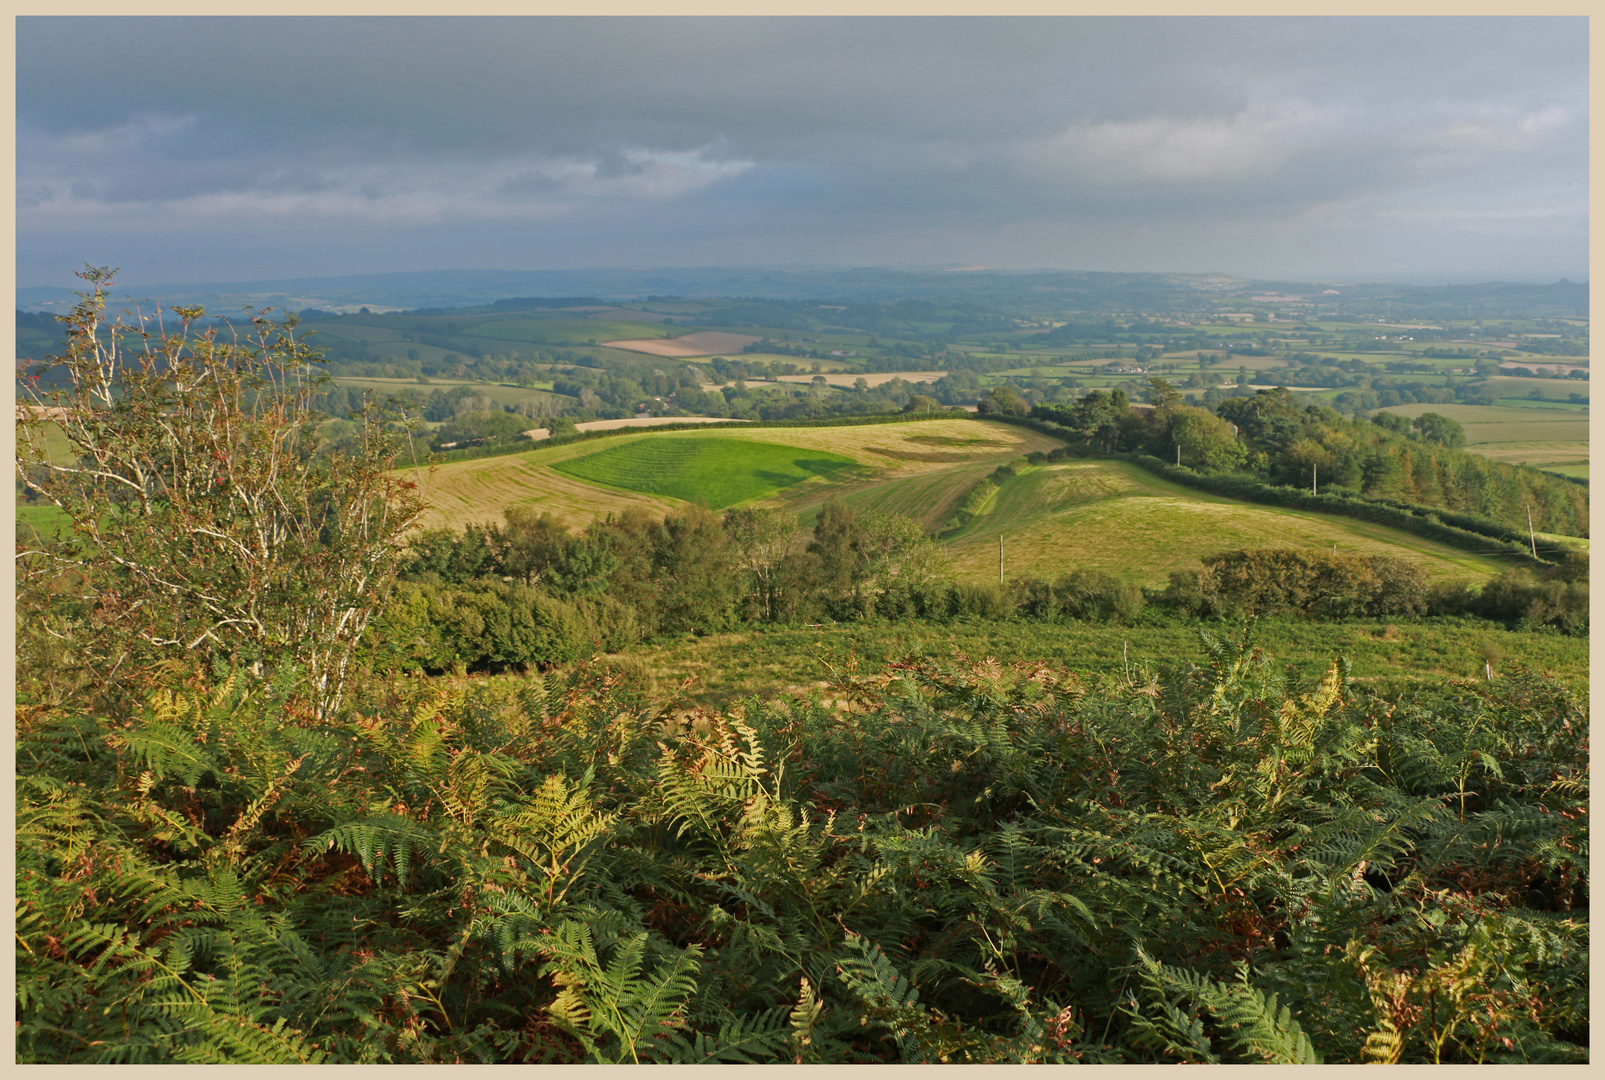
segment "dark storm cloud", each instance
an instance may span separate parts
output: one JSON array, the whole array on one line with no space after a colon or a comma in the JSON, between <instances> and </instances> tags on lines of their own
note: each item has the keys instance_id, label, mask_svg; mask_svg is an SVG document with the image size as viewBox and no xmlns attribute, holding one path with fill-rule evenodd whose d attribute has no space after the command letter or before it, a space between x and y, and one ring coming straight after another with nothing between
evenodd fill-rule
<instances>
[{"instance_id":1,"label":"dark storm cloud","mask_svg":"<svg viewBox=\"0 0 1605 1080\"><path fill-rule=\"evenodd\" d=\"M1586 263L1586 22L1574 19L228 19L23 19L18 22L19 271L59 276L77 262L136 252L153 274L238 275L260 254L260 275L443 265L597 265L603 262L951 262L1317 274L1396 266L1440 274L1472 261L1582 268ZM225 237L235 265L195 266L192 239Z\"/></svg>"}]
</instances>

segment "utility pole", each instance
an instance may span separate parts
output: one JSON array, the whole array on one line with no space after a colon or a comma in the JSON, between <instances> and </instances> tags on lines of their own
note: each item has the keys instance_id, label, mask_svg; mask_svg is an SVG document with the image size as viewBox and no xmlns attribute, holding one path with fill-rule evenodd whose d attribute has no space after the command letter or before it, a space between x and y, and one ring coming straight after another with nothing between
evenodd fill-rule
<instances>
[{"instance_id":1,"label":"utility pole","mask_svg":"<svg viewBox=\"0 0 1605 1080\"><path fill-rule=\"evenodd\" d=\"M1318 465L1312 463L1312 496L1318 495Z\"/></svg>"},{"instance_id":2,"label":"utility pole","mask_svg":"<svg viewBox=\"0 0 1605 1080\"><path fill-rule=\"evenodd\" d=\"M1530 541L1533 557L1537 559L1535 535L1533 529L1530 506L1530 502L1525 505L1529 529Z\"/></svg>"},{"instance_id":3,"label":"utility pole","mask_svg":"<svg viewBox=\"0 0 1605 1080\"><path fill-rule=\"evenodd\" d=\"M1177 459L1176 463L1178 467L1181 465L1181 448L1178 443L1177 450Z\"/></svg>"},{"instance_id":4,"label":"utility pole","mask_svg":"<svg viewBox=\"0 0 1605 1080\"><path fill-rule=\"evenodd\" d=\"M1004 538L1000 533L999 542L999 577L1000 585L1004 583Z\"/></svg>"}]
</instances>

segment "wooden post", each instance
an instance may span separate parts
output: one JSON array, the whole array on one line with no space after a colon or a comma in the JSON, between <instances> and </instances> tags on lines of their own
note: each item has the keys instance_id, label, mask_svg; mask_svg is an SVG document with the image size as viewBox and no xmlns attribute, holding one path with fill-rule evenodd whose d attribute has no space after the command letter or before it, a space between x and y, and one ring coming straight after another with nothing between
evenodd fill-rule
<instances>
[{"instance_id":1,"label":"wooden post","mask_svg":"<svg viewBox=\"0 0 1605 1080\"><path fill-rule=\"evenodd\" d=\"M1318 495L1318 465L1312 462L1312 496Z\"/></svg>"},{"instance_id":2,"label":"wooden post","mask_svg":"<svg viewBox=\"0 0 1605 1080\"><path fill-rule=\"evenodd\" d=\"M1000 534L999 541L999 577L1000 585L1004 583L1004 537Z\"/></svg>"}]
</instances>

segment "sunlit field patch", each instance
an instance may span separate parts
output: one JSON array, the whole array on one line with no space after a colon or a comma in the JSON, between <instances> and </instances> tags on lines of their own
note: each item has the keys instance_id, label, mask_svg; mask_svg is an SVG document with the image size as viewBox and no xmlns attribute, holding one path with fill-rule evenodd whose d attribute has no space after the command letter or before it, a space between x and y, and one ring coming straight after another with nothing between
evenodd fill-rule
<instances>
[{"instance_id":1,"label":"sunlit field patch","mask_svg":"<svg viewBox=\"0 0 1605 1080\"><path fill-rule=\"evenodd\" d=\"M560 471L591 482L652 495L663 495L719 509L758 498L817 476L826 476L857 465L851 458L819 450L806 450L769 443L699 438L642 440L612 447L553 465Z\"/></svg>"}]
</instances>

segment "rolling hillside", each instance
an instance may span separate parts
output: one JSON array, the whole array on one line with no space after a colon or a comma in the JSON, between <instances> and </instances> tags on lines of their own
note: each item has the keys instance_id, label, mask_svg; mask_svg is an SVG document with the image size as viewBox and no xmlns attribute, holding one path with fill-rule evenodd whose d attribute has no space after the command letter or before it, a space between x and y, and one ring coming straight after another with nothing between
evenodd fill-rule
<instances>
[{"instance_id":1,"label":"rolling hillside","mask_svg":"<svg viewBox=\"0 0 1605 1080\"><path fill-rule=\"evenodd\" d=\"M1007 425L956 418L904 423L837 427L726 429L627 435L439 466L423 479L430 512L424 524L462 526L468 523L499 520L504 506L516 503L536 506L575 526L638 503L660 513L682 502L667 483L660 491L637 481L628 491L613 467L604 470L606 487L571 475L574 468L598 476L595 465L562 465L605 453L600 465L635 441L679 439L728 447L726 455L701 454L693 468L673 478L676 483L725 482L743 468L760 482L755 501L793 509L809 524L819 505L833 496L859 501L873 493L877 503L887 500L887 486L917 479L935 494L949 486L964 489L1006 460L1059 445L1054 439ZM772 468L751 449L755 443L839 456L856 465L851 469L828 470L795 483L761 483ZM887 508L913 512L920 501L893 496Z\"/></svg>"},{"instance_id":2,"label":"rolling hillside","mask_svg":"<svg viewBox=\"0 0 1605 1080\"><path fill-rule=\"evenodd\" d=\"M1003 537L1006 574L1050 578L1081 567L1109 571L1145 585L1163 584L1170 571L1192 565L1202 555L1228 550L1259 547L1317 548L1358 555L1391 555L1422 565L1430 577L1462 579L1494 574L1504 567L1493 560L1367 522L1241 502L1180 487L1122 461L1073 461L1032 468L1002 486L972 522L947 540L950 556L961 578L997 580L999 538Z\"/></svg>"},{"instance_id":3,"label":"rolling hillside","mask_svg":"<svg viewBox=\"0 0 1605 1080\"><path fill-rule=\"evenodd\" d=\"M974 486L1002 464L1056 445L1052 439L1005 424L957 418L859 427L787 428L648 433L444 465L425 479L431 525L496 521L506 505L525 504L548 510L572 526L638 505L658 514L697 496L716 509L741 502L791 510L808 529L822 504L835 497L858 509L908 514L934 532L943 529ZM1482 578L1503 569L1495 560L1364 522L1240 502L1179 487L1120 461L1072 461L1020 468L963 527L944 538L957 573L966 581L996 580L999 537L1004 538L1005 573L1050 578L1079 567L1107 570L1146 585L1162 584L1170 571L1193 565L1200 556L1231 549L1264 546L1313 547L1355 554L1389 554L1421 564L1431 578Z\"/></svg>"}]
</instances>

